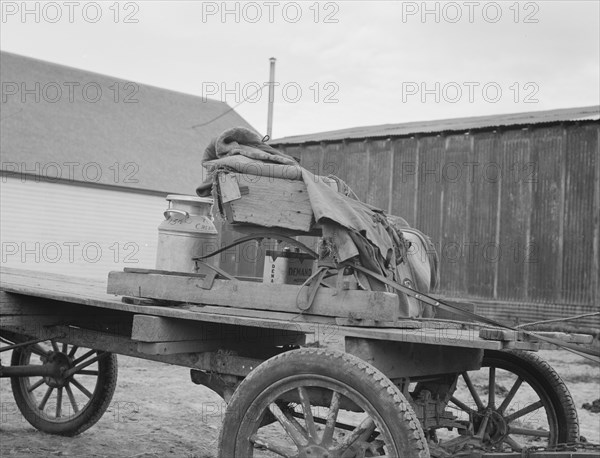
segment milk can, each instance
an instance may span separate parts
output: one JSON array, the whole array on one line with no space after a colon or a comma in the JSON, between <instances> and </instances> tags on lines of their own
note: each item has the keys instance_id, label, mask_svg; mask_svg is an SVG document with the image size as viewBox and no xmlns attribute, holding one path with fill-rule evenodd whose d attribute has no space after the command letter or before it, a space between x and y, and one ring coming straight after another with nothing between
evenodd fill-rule
<instances>
[{"instance_id":1,"label":"milk can","mask_svg":"<svg viewBox=\"0 0 600 458\"><path fill-rule=\"evenodd\" d=\"M195 269L196 265L192 258L210 253L218 249L218 233L214 225L211 210L213 199L186 195L167 195L166 200L170 203L164 214L165 219L158 227L158 241L156 265L156 269L170 271L207 273L210 269L199 264L199 269ZM213 265L218 265L218 255L213 258L209 258L206 262Z\"/></svg>"}]
</instances>

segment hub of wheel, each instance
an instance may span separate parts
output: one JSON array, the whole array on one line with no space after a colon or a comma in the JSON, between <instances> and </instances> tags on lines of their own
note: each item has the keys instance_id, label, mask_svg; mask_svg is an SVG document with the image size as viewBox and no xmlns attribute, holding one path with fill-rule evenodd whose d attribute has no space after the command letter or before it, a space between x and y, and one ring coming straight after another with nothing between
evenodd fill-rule
<instances>
[{"instance_id":1,"label":"hub of wheel","mask_svg":"<svg viewBox=\"0 0 600 458\"><path fill-rule=\"evenodd\" d=\"M54 366L56 374L61 374L72 367L72 358L65 354L60 352L50 352L47 358L44 358L43 363L44 366ZM45 376L43 378L46 384L51 387L56 388L65 386L67 379L60 376Z\"/></svg>"},{"instance_id":2,"label":"hub of wheel","mask_svg":"<svg viewBox=\"0 0 600 458\"><path fill-rule=\"evenodd\" d=\"M508 435L509 429L507 424L504 418L501 414L496 411L492 411L490 414L488 425L486 432L489 436L489 440L491 444L495 445L502 442Z\"/></svg>"}]
</instances>

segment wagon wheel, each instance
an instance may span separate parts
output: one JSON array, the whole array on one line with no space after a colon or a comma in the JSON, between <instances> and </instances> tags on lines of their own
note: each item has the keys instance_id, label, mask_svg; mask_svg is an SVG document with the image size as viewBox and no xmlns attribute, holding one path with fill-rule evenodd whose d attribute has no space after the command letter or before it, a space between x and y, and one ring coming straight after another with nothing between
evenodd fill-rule
<instances>
[{"instance_id":1,"label":"wagon wheel","mask_svg":"<svg viewBox=\"0 0 600 458\"><path fill-rule=\"evenodd\" d=\"M74 369L64 377L32 376L11 377L11 383L14 399L21 413L32 426L47 433L69 436L77 435L94 425L101 417L109 405L116 386L117 376L117 359L114 354L86 349L52 340L15 349L12 354L11 365L48 365L57 363L67 371Z\"/></svg>"},{"instance_id":2,"label":"wagon wheel","mask_svg":"<svg viewBox=\"0 0 600 458\"><path fill-rule=\"evenodd\" d=\"M410 405L398 389L379 371L358 358L341 352L312 348L306 348L287 352L274 357L259 366L239 385L227 407L220 437L219 458L274 457L334 458L367 457L380 456L404 458L425 458L429 456L428 448L418 421Z\"/></svg>"},{"instance_id":3,"label":"wagon wheel","mask_svg":"<svg viewBox=\"0 0 600 458\"><path fill-rule=\"evenodd\" d=\"M549 446L561 443L577 441L579 437L579 429L577 413L573 400L563 381L550 365L538 356L528 352L510 350L506 351L485 351L481 370L461 374L457 388L450 402L460 409L463 418L468 418L468 422L479 445L488 450L507 451L521 451L528 446ZM443 448L452 448L452 441L448 441Z\"/></svg>"}]
</instances>

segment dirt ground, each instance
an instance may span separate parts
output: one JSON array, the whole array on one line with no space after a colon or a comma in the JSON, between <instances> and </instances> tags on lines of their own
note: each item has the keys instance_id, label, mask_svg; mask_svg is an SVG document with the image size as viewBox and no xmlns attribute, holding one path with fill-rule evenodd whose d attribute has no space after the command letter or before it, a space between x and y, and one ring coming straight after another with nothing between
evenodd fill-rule
<instances>
[{"instance_id":1,"label":"dirt ground","mask_svg":"<svg viewBox=\"0 0 600 458\"><path fill-rule=\"evenodd\" d=\"M49 435L39 432L29 425L19 413L13 400L8 379L1 379L0 388L1 417L0 422L0 457L57 456L82 457L162 457L211 458L216 456L219 431L225 405L220 397L205 387L194 385L190 380L189 369L125 357L119 357L119 382L111 405L100 421L94 427L77 437L69 438ZM591 442L600 443L600 413L592 413L580 407L585 403L591 403L600 396L600 367L566 351L543 351L539 354L551 363L566 382L575 400L578 410L582 434Z\"/></svg>"}]
</instances>

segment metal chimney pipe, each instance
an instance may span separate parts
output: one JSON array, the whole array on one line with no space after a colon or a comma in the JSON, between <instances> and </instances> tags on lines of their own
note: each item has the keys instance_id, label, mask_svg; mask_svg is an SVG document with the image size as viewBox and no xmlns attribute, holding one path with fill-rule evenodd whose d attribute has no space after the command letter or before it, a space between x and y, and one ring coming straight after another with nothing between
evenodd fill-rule
<instances>
[{"instance_id":1,"label":"metal chimney pipe","mask_svg":"<svg viewBox=\"0 0 600 458\"><path fill-rule=\"evenodd\" d=\"M267 130L267 134L270 138L272 136L273 116L274 100L275 66L276 58L272 57L269 59L270 63L269 88L268 111Z\"/></svg>"}]
</instances>

